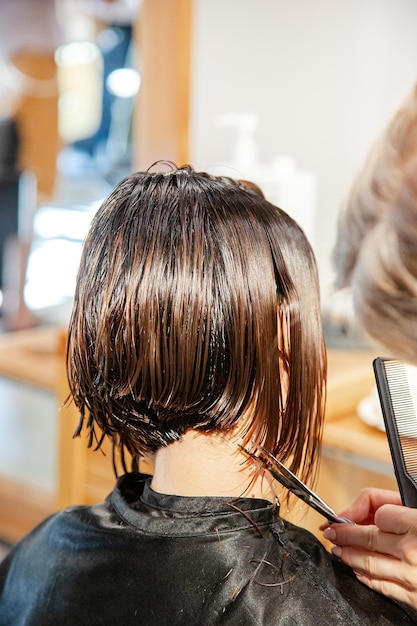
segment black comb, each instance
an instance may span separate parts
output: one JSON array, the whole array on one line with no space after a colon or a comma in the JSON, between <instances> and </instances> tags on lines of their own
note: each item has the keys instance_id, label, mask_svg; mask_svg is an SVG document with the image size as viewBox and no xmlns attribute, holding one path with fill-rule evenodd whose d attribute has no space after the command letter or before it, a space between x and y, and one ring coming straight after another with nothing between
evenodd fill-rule
<instances>
[{"instance_id":1,"label":"black comb","mask_svg":"<svg viewBox=\"0 0 417 626\"><path fill-rule=\"evenodd\" d=\"M417 508L417 423L416 408L412 392L413 385L417 393L417 368L407 364L400 360L379 357L373 360L373 365L378 392L396 478L403 504L408 507Z\"/></svg>"}]
</instances>

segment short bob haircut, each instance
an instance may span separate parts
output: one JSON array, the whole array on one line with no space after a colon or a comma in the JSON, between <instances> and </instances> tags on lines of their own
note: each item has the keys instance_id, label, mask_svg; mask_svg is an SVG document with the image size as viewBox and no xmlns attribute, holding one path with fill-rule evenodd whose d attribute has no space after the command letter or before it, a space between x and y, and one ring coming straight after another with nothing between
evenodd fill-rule
<instances>
[{"instance_id":1,"label":"short bob haircut","mask_svg":"<svg viewBox=\"0 0 417 626\"><path fill-rule=\"evenodd\" d=\"M301 228L285 212L265 200L259 189L249 183L195 172L190 166L164 171L139 172L125 178L106 199L94 217L84 245L68 336L67 367L71 395L81 414L78 435L86 420L90 444L109 435L116 449L127 450L135 460L179 439L190 429L207 433L226 433L243 424L245 440L263 444L307 480L314 477L320 448L325 395L326 359L321 326L318 279L314 254ZM102 431L98 437L95 425Z\"/></svg>"}]
</instances>

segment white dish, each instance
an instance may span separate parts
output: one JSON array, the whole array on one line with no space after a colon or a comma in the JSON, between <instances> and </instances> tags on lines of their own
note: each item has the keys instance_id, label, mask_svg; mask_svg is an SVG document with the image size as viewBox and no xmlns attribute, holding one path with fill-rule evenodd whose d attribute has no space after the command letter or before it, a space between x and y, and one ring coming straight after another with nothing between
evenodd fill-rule
<instances>
[{"instance_id":1,"label":"white dish","mask_svg":"<svg viewBox=\"0 0 417 626\"><path fill-rule=\"evenodd\" d=\"M360 419L368 425L376 428L381 431L385 432L385 427L381 409L376 385L371 393L360 401L357 406L357 413Z\"/></svg>"}]
</instances>

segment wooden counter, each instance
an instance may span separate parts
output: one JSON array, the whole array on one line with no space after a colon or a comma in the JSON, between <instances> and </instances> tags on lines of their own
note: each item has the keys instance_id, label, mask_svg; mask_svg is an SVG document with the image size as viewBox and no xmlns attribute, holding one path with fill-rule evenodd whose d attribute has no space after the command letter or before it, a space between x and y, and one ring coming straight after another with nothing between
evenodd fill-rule
<instances>
[{"instance_id":1,"label":"wooden counter","mask_svg":"<svg viewBox=\"0 0 417 626\"><path fill-rule=\"evenodd\" d=\"M59 373L62 363L61 339L66 330L62 327L56 326L46 326L0 335L0 376L45 389L55 393Z\"/></svg>"},{"instance_id":2,"label":"wooden counter","mask_svg":"<svg viewBox=\"0 0 417 626\"><path fill-rule=\"evenodd\" d=\"M378 355L372 352L348 352L329 350L328 355L329 374L328 379L328 390L325 425L323 439L324 449L335 449L347 456L352 455L366 459L372 465L388 470L391 466L391 460L386 434L374 427L369 426L358 417L357 410L358 403L372 391L375 386L375 381L372 365L373 358Z\"/></svg>"},{"instance_id":3,"label":"wooden counter","mask_svg":"<svg viewBox=\"0 0 417 626\"><path fill-rule=\"evenodd\" d=\"M33 329L0 335L0 376L47 391L56 396L58 380L63 367L62 354L60 347L60 338L65 333L65 329L58 327L38 327ZM0 476L0 538L12 543L16 541L57 508L57 501L56 494L40 488L35 489L9 477Z\"/></svg>"}]
</instances>

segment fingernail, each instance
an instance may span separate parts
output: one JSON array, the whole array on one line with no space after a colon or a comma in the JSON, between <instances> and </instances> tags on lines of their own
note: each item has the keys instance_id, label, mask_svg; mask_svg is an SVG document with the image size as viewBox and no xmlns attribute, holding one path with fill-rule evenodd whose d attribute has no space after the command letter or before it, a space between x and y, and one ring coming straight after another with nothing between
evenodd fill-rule
<instances>
[{"instance_id":1,"label":"fingernail","mask_svg":"<svg viewBox=\"0 0 417 626\"><path fill-rule=\"evenodd\" d=\"M323 535L325 538L333 542L336 540L336 533L334 529L330 527L329 527L324 530Z\"/></svg>"},{"instance_id":2,"label":"fingernail","mask_svg":"<svg viewBox=\"0 0 417 626\"><path fill-rule=\"evenodd\" d=\"M341 558L342 554L342 547L340 546L333 546L331 550L332 554L338 558Z\"/></svg>"}]
</instances>

